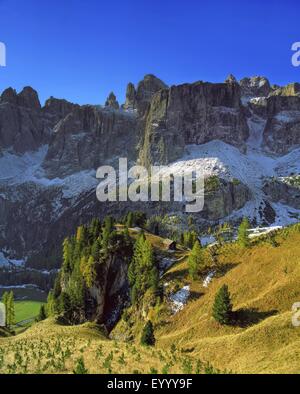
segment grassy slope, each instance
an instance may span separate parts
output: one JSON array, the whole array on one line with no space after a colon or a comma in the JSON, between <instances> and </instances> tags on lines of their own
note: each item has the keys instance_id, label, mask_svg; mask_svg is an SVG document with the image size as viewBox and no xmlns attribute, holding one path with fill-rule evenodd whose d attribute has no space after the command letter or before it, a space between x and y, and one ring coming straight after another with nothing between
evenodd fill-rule
<instances>
[{"instance_id":1,"label":"grassy slope","mask_svg":"<svg viewBox=\"0 0 300 394\"><path fill-rule=\"evenodd\" d=\"M209 361L216 367L243 373L299 373L300 357L300 328L294 328L291 323L291 305L300 300L300 232L290 231L288 237L278 236L279 246L275 248L267 243L261 243L247 250L242 250L235 244L223 246L219 252L219 274L211 283L207 289L202 287L202 280L191 283L192 297L184 309L175 316L164 315L161 322L156 328L157 346L155 350L120 342L109 341L91 324L75 327L63 327L55 324L50 320L36 324L24 333L12 338L0 338L0 347L5 353L6 366L3 371L12 371L16 352L21 352L23 358L29 356L30 371L34 372L42 368L48 372L71 372L77 358L83 355L87 368L94 373L101 373L109 371L103 364L109 353L113 351L112 372L131 373L136 370L148 373L151 367L155 368L160 372L167 363L171 363L170 372L179 373L184 371L182 366L185 358L190 357L193 361L193 368L197 359ZM232 326L220 326L211 317L211 309L216 292L223 283L227 284L232 294L234 310L239 311L240 325ZM186 260L182 260L164 275L163 282L177 281L181 285L190 283L187 270ZM28 351L28 344L41 353L41 366L32 355L32 350ZM185 352L171 355L170 346L174 343ZM67 348L72 354L62 363L63 353ZM49 350L56 349L52 356L53 362L47 364ZM123 352L125 357L125 364L118 359ZM102 351L96 356L100 346ZM156 247L160 243L155 239Z\"/></svg>"},{"instance_id":2,"label":"grassy slope","mask_svg":"<svg viewBox=\"0 0 300 394\"><path fill-rule=\"evenodd\" d=\"M230 369L236 372L247 372L252 373L265 372L272 373L287 372L294 373L299 372L300 358L300 329L294 328L291 323L291 307L294 302L300 301L300 233L295 231L290 234L286 240L281 236L276 237L280 245L275 248L266 242L246 250L242 250L236 245L226 245L220 251L220 262L226 273L214 279L206 290L199 283L191 286L195 298L179 313L168 321L158 332L159 340L159 346L168 346L174 342L192 351L192 355L199 357L204 360L209 360L217 367ZM224 327L216 323L211 316L211 310L215 295L220 286L225 283L228 285L232 295L234 310L239 311L239 316L243 316L240 325ZM182 263L170 271L166 276L168 280L173 277L179 277L186 280L186 263Z\"/></svg>"}]
</instances>

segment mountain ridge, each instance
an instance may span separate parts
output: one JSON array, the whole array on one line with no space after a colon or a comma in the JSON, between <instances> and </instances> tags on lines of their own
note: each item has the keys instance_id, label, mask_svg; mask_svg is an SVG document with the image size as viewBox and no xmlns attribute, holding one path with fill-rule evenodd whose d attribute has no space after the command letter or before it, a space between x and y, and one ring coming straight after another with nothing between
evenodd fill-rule
<instances>
[{"instance_id":1,"label":"mountain ridge","mask_svg":"<svg viewBox=\"0 0 300 394\"><path fill-rule=\"evenodd\" d=\"M51 97L42 108L35 90L28 87L18 94L11 87L2 93L0 101L0 210L3 220L0 235L0 250L9 259L23 259L34 265L46 266L59 259L62 239L78 225L88 221L95 216L103 217L108 212L114 214L132 210L146 209L151 216L157 212L176 213L186 221L181 204L133 204L127 203L101 204L96 200L95 191L96 186L95 171L99 165L107 164L114 165L119 157L127 156L131 164L168 164L175 169L181 161L185 166L189 161L188 151L192 150L198 157L198 166L208 164L206 176L220 176L219 188L210 194L203 212L195 216L196 222L201 230L226 220L238 222L243 214L253 217L253 224L279 224L278 216L284 217L287 224L297 220L300 207L297 201L298 189L289 183L299 172L298 160L300 141L300 101L298 85L292 84L285 87L271 86L265 77L245 78L238 82L230 75L224 83L198 82L169 87L150 73L135 87L132 83L128 84L125 104L118 107L115 96L110 95L105 106L79 105ZM216 163L216 170L208 163Z\"/></svg>"}]
</instances>

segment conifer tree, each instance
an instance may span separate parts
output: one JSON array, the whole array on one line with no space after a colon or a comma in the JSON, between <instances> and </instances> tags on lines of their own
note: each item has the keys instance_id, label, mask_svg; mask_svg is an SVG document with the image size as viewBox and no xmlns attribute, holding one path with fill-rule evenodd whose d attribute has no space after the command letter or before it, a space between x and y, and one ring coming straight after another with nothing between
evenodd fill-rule
<instances>
[{"instance_id":1,"label":"conifer tree","mask_svg":"<svg viewBox=\"0 0 300 394\"><path fill-rule=\"evenodd\" d=\"M217 294L216 295L213 307L212 314L215 320L221 324L229 324L232 316L232 306L230 294L228 288L228 286L224 284L219 290Z\"/></svg>"},{"instance_id":2,"label":"conifer tree","mask_svg":"<svg viewBox=\"0 0 300 394\"><path fill-rule=\"evenodd\" d=\"M71 299L68 293L64 292L63 291L60 297L60 310L63 314L65 318L70 319L72 311L72 308Z\"/></svg>"},{"instance_id":3,"label":"conifer tree","mask_svg":"<svg viewBox=\"0 0 300 394\"><path fill-rule=\"evenodd\" d=\"M151 321L149 319L143 329L141 337L141 344L143 345L150 346L154 346L156 341L155 339L153 325Z\"/></svg>"},{"instance_id":4,"label":"conifer tree","mask_svg":"<svg viewBox=\"0 0 300 394\"><path fill-rule=\"evenodd\" d=\"M131 292L131 300L134 305L145 293L149 288L155 293L157 289L158 285L158 270L156 265L152 246L149 241L146 240L145 235L141 233L135 244L133 257L128 271L128 276Z\"/></svg>"},{"instance_id":5,"label":"conifer tree","mask_svg":"<svg viewBox=\"0 0 300 394\"><path fill-rule=\"evenodd\" d=\"M92 287L95 281L96 277L96 273L95 262L93 256L90 256L87 258L83 256L81 259L80 266L80 270L83 277L85 281L87 287L90 288Z\"/></svg>"},{"instance_id":6,"label":"conifer tree","mask_svg":"<svg viewBox=\"0 0 300 394\"><path fill-rule=\"evenodd\" d=\"M248 231L250 227L249 221L248 218L245 217L240 225L238 229L238 242L243 248L247 248L250 244Z\"/></svg>"},{"instance_id":7,"label":"conifer tree","mask_svg":"<svg viewBox=\"0 0 300 394\"><path fill-rule=\"evenodd\" d=\"M14 294L12 291L8 294L7 301L6 315L7 321L7 326L10 327L14 325L15 323L15 313L14 298Z\"/></svg>"},{"instance_id":8,"label":"conifer tree","mask_svg":"<svg viewBox=\"0 0 300 394\"><path fill-rule=\"evenodd\" d=\"M46 311L45 306L46 305L42 304L39 311L39 316L38 314L37 320L40 321L45 320L47 316L46 315Z\"/></svg>"},{"instance_id":9,"label":"conifer tree","mask_svg":"<svg viewBox=\"0 0 300 394\"><path fill-rule=\"evenodd\" d=\"M134 223L133 213L131 212L129 212L126 219L126 227L130 228L133 227Z\"/></svg>"},{"instance_id":10,"label":"conifer tree","mask_svg":"<svg viewBox=\"0 0 300 394\"><path fill-rule=\"evenodd\" d=\"M51 290L48 295L47 300L46 308L48 317L49 316L52 316L57 312L56 303L54 296L54 292Z\"/></svg>"},{"instance_id":11,"label":"conifer tree","mask_svg":"<svg viewBox=\"0 0 300 394\"><path fill-rule=\"evenodd\" d=\"M188 259L188 263L189 273L192 279L195 280L197 277L200 270L204 267L205 261L204 253L200 245L200 242L197 240L195 243L191 252Z\"/></svg>"},{"instance_id":12,"label":"conifer tree","mask_svg":"<svg viewBox=\"0 0 300 394\"><path fill-rule=\"evenodd\" d=\"M66 273L67 272L71 271L72 267L71 261L72 257L72 248L71 243L69 238L65 238L65 239L63 242L63 269Z\"/></svg>"}]
</instances>

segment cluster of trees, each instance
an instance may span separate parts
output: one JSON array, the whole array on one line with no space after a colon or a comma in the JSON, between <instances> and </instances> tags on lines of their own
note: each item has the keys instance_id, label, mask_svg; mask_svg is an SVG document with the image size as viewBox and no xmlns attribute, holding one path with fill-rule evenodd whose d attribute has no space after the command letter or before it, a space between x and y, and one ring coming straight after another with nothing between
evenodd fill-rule
<instances>
[{"instance_id":1,"label":"cluster of trees","mask_svg":"<svg viewBox=\"0 0 300 394\"><path fill-rule=\"evenodd\" d=\"M131 241L127 232L122 236L115 231L113 218L107 215L102 224L98 218L93 219L89 226L79 226L75 236L66 238L63 243L63 260L62 267L55 281L54 289L49 292L46 311L48 315L63 314L66 319L70 321L84 321L86 312L86 304L88 296L88 290L94 285L101 268L102 263L106 262L109 255L120 242L123 249L130 245Z\"/></svg>"},{"instance_id":2,"label":"cluster of trees","mask_svg":"<svg viewBox=\"0 0 300 394\"><path fill-rule=\"evenodd\" d=\"M154 295L158 295L159 285L159 273L152 246L150 242L146 240L145 236L142 232L138 238L134 246L134 250L133 257L129 266L128 274L128 278L130 286L131 301L133 305L137 304L139 300L143 297L147 290L151 290Z\"/></svg>"},{"instance_id":3,"label":"cluster of trees","mask_svg":"<svg viewBox=\"0 0 300 394\"><path fill-rule=\"evenodd\" d=\"M138 227L144 227L146 223L147 219L147 217L145 213L140 211L130 211L122 218L121 223L125 225L127 228Z\"/></svg>"},{"instance_id":4,"label":"cluster of trees","mask_svg":"<svg viewBox=\"0 0 300 394\"><path fill-rule=\"evenodd\" d=\"M14 294L11 290L11 292L4 292L2 298L2 303L4 304L5 308L5 324L10 330L15 323L15 313L14 298Z\"/></svg>"},{"instance_id":5,"label":"cluster of trees","mask_svg":"<svg viewBox=\"0 0 300 394\"><path fill-rule=\"evenodd\" d=\"M191 231L187 231L181 234L181 240L180 238L181 244L190 249L192 249L194 245L198 239L198 234L193 230Z\"/></svg>"}]
</instances>

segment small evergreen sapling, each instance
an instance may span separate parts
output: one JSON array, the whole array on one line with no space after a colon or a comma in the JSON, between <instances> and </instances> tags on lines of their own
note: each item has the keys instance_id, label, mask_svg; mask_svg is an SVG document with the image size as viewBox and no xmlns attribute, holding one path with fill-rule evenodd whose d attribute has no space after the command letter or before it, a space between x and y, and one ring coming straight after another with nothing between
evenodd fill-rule
<instances>
[{"instance_id":1,"label":"small evergreen sapling","mask_svg":"<svg viewBox=\"0 0 300 394\"><path fill-rule=\"evenodd\" d=\"M232 314L232 306L230 294L228 288L228 286L224 284L219 290L215 298L212 314L215 320L221 324L229 324L231 320Z\"/></svg>"}]
</instances>

